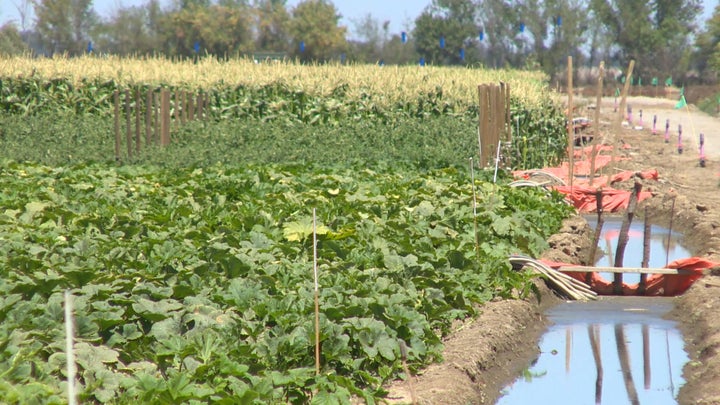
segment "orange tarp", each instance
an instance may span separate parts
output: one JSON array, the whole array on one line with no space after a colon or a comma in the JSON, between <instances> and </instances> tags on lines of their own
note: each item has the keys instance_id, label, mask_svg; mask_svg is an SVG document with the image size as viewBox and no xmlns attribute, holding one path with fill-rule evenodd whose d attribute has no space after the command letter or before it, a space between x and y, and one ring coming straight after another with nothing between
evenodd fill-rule
<instances>
[{"instance_id":1,"label":"orange tarp","mask_svg":"<svg viewBox=\"0 0 720 405\"><path fill-rule=\"evenodd\" d=\"M702 277L703 271L715 267L720 266L720 263L697 257L675 260L668 265L667 268L687 270L693 272L690 274L674 275L658 274L649 274L646 281L646 287L645 296L676 296L683 293L697 280ZM567 272L567 275L585 283L587 274L591 275L589 285L592 290L601 295L614 295L613 286L612 281L606 280L597 273ZM622 283L622 295L639 295L639 283L635 284ZM555 269L564 266L574 266L570 264L541 260L545 264Z\"/></svg>"},{"instance_id":2,"label":"orange tarp","mask_svg":"<svg viewBox=\"0 0 720 405\"><path fill-rule=\"evenodd\" d=\"M596 195L596 189L586 186L576 185L571 188L570 186L557 186L553 188L564 195L580 212L586 213L595 212L597 208ZM602 195L603 211L608 212L614 212L628 208L631 191L620 190L608 188L602 188ZM642 201L652 196L652 193L645 191L641 191L638 196L638 202Z\"/></svg>"}]
</instances>

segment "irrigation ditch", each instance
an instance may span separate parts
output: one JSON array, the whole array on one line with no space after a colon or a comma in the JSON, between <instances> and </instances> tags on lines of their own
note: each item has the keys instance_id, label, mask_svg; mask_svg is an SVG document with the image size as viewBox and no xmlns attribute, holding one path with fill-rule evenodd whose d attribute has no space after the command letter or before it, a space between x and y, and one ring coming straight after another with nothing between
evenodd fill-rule
<instances>
[{"instance_id":1,"label":"irrigation ditch","mask_svg":"<svg viewBox=\"0 0 720 405\"><path fill-rule=\"evenodd\" d=\"M390 387L389 403L413 403L413 398L423 404L468 403L495 404L503 388L517 378L539 354L538 340L550 324L547 312L563 301L543 283L538 283L539 296L524 300L499 301L488 303L477 320L457 326L457 332L448 337L443 361L408 381L398 382ZM642 189L652 193L652 197L638 204L636 221L643 221L646 210L653 225L669 228L672 220L672 230L683 234L683 244L690 254L716 262L720 261L720 198L719 187L720 155L708 154L706 165L701 167L694 151L698 147L696 137L688 136L684 139L686 154L677 154L675 143L665 143L661 136L653 136L649 130L623 127L616 138L620 160L607 171L625 170L640 171L655 167L660 175L658 180L641 179ZM684 380L676 398L678 404L720 404L720 311L720 269L712 268L682 295L669 299L672 305L666 318L676 322L683 336L688 359L681 374ZM579 215L566 221L560 231L549 239L550 248L542 257L550 260L585 265L594 235L587 220ZM706 126L708 117L691 106L685 126L697 134L704 131L708 143L720 144L720 134L713 134L716 125ZM631 98L627 101L649 114L656 114L675 113L672 101ZM604 98L603 115L599 123L601 133L610 131L613 98ZM615 186L629 190L634 187L633 180Z\"/></svg>"}]
</instances>

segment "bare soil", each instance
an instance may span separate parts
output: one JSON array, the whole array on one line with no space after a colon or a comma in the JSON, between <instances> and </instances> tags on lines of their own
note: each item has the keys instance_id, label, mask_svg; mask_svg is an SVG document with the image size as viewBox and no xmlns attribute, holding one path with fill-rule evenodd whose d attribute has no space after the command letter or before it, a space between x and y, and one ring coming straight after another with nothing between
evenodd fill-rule
<instances>
[{"instance_id":1,"label":"bare soil","mask_svg":"<svg viewBox=\"0 0 720 405\"><path fill-rule=\"evenodd\" d=\"M603 170L602 175L614 174L621 170L639 171L657 168L660 180L633 179L613 186L630 190L636 181L641 181L644 191L652 191L653 197L638 205L635 220L642 220L646 211L653 223L673 229L684 234L684 245L693 255L720 262L720 135L720 120L712 119L690 105L683 116L674 107L676 100L647 97L630 97L628 101L636 115L634 125L616 126L620 113L614 111L614 98L606 97L602 103L598 142L616 145L621 160ZM445 341L444 361L431 367L407 381L399 381L389 387L388 403L453 404L494 404L502 388L515 379L538 353L537 342L548 323L543 311L560 301L544 284L540 283L541 297L523 300L504 300L488 303L478 318L464 324ZM681 296L674 299L676 304L671 317L679 322L690 359L683 371L686 382L680 390L678 402L682 404L720 404L720 302L720 269L713 269ZM584 265L591 239L590 227L582 217L578 216L566 221L561 231L550 239L550 249L544 254L545 258ZM594 116L593 100L580 98L574 115ZM705 167L699 166L698 133L705 133L708 151ZM686 131L683 141L683 154L677 153L677 125L681 121ZM663 134L665 118L673 116L671 142L665 143ZM657 115L662 125L656 136L650 132L652 115ZM637 113L641 109L645 112L643 128L638 128Z\"/></svg>"}]
</instances>

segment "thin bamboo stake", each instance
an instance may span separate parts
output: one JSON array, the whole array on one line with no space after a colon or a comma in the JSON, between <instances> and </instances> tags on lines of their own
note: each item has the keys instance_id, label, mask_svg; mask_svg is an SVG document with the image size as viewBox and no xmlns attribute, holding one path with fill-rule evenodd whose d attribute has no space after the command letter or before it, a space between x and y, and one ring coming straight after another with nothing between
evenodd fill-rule
<instances>
[{"instance_id":1,"label":"thin bamboo stake","mask_svg":"<svg viewBox=\"0 0 720 405\"><path fill-rule=\"evenodd\" d=\"M313 261L314 283L314 293L315 315L315 361L316 375L320 375L320 336L319 313L319 290L318 281L317 258L317 254L316 209L313 207Z\"/></svg>"},{"instance_id":2,"label":"thin bamboo stake","mask_svg":"<svg viewBox=\"0 0 720 405\"><path fill-rule=\"evenodd\" d=\"M66 347L67 371L68 395L68 403L71 405L77 405L76 388L76 373L77 371L75 362L74 343L73 301L69 289L64 292L65 306L64 310L65 314Z\"/></svg>"},{"instance_id":3,"label":"thin bamboo stake","mask_svg":"<svg viewBox=\"0 0 720 405\"><path fill-rule=\"evenodd\" d=\"M470 161L471 177L471 183L473 198L473 212L474 232L474 236L476 257L477 257L479 261L480 250L479 252L479 246L477 216L477 202L475 185L474 170L473 159L471 156L469 160Z\"/></svg>"},{"instance_id":4,"label":"thin bamboo stake","mask_svg":"<svg viewBox=\"0 0 720 405\"><path fill-rule=\"evenodd\" d=\"M670 218L666 250L666 262L665 266L669 265L669 256L671 237L673 225L676 197L674 194L672 197L672 201L670 214Z\"/></svg>"},{"instance_id":5,"label":"thin bamboo stake","mask_svg":"<svg viewBox=\"0 0 720 405\"><path fill-rule=\"evenodd\" d=\"M573 121L573 79L573 71L572 56L568 56L568 65L567 63L568 74L567 78L568 82L568 148L569 174L569 182L571 193L573 189L574 163L574 147L575 141L574 137L575 131Z\"/></svg>"}]
</instances>

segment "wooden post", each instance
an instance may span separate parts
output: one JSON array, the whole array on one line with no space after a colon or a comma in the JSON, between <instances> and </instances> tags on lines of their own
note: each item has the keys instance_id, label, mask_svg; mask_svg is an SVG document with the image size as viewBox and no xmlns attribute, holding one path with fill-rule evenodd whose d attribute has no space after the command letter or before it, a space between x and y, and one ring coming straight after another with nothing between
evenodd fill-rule
<instances>
[{"instance_id":1,"label":"wooden post","mask_svg":"<svg viewBox=\"0 0 720 405\"><path fill-rule=\"evenodd\" d=\"M188 101L188 121L193 121L195 118L195 113L194 108L195 110L194 102L194 98L193 94L189 94L187 99Z\"/></svg>"},{"instance_id":2,"label":"wooden post","mask_svg":"<svg viewBox=\"0 0 720 405\"><path fill-rule=\"evenodd\" d=\"M592 266L595 264L596 258L596 254L599 241L604 223L603 210L603 193L602 188L598 188L595 195L596 199L597 225L596 225L595 232L589 255L587 259L587 265ZM590 284L592 276L592 273L586 273L586 283Z\"/></svg>"},{"instance_id":3,"label":"wooden post","mask_svg":"<svg viewBox=\"0 0 720 405\"><path fill-rule=\"evenodd\" d=\"M650 247L651 235L651 225L649 219L648 212L648 208L646 205L644 212L644 221L643 244L643 259L640 267L649 268ZM645 273L640 275L640 280L638 290L638 295L645 295L646 290L647 278L647 274Z\"/></svg>"},{"instance_id":4,"label":"wooden post","mask_svg":"<svg viewBox=\"0 0 720 405\"><path fill-rule=\"evenodd\" d=\"M628 70L626 76L626 78L621 96L621 101L619 109L619 124L622 123L626 108L627 98L630 86L635 61L631 60L629 64Z\"/></svg>"},{"instance_id":5,"label":"wooden post","mask_svg":"<svg viewBox=\"0 0 720 405\"><path fill-rule=\"evenodd\" d=\"M651 363L650 348L649 327L647 323L643 323L642 328L643 352L643 360L644 382L644 388L648 391L651 387Z\"/></svg>"},{"instance_id":6,"label":"wooden post","mask_svg":"<svg viewBox=\"0 0 720 405\"><path fill-rule=\"evenodd\" d=\"M174 104L173 108L174 112L174 121L175 129L178 130L180 126L180 106L181 102L180 97L180 91L176 89L174 93Z\"/></svg>"},{"instance_id":7,"label":"wooden post","mask_svg":"<svg viewBox=\"0 0 720 405\"><path fill-rule=\"evenodd\" d=\"M204 100L202 91L199 91L197 97L197 104L196 102L197 108L197 119L202 121L203 117L203 100Z\"/></svg>"},{"instance_id":8,"label":"wooden post","mask_svg":"<svg viewBox=\"0 0 720 405\"><path fill-rule=\"evenodd\" d=\"M487 126L486 124L488 119L487 104L487 85L478 85L478 143L479 147L478 149L480 168L484 168L487 164L486 157L486 151L487 145L484 144L483 140L486 136L487 132Z\"/></svg>"},{"instance_id":9,"label":"wooden post","mask_svg":"<svg viewBox=\"0 0 720 405\"><path fill-rule=\"evenodd\" d=\"M168 89L163 88L161 91L161 138L160 143L162 146L166 146L170 144L170 93Z\"/></svg>"},{"instance_id":10,"label":"wooden post","mask_svg":"<svg viewBox=\"0 0 720 405\"><path fill-rule=\"evenodd\" d=\"M187 94L185 90L182 90L181 93L182 97L181 108L181 125L185 125L186 122L188 117L187 98Z\"/></svg>"},{"instance_id":11,"label":"wooden post","mask_svg":"<svg viewBox=\"0 0 720 405\"><path fill-rule=\"evenodd\" d=\"M135 138L136 154L140 155L139 154L141 149L141 126L142 116L143 112L141 106L141 101L140 88L136 88L134 94L135 92Z\"/></svg>"},{"instance_id":12,"label":"wooden post","mask_svg":"<svg viewBox=\"0 0 720 405\"><path fill-rule=\"evenodd\" d=\"M120 161L120 126L119 122L120 118L119 99L119 91L115 89L113 93L114 103L114 121L115 143L115 159L118 164Z\"/></svg>"},{"instance_id":13,"label":"wooden post","mask_svg":"<svg viewBox=\"0 0 720 405\"><path fill-rule=\"evenodd\" d=\"M160 133L160 108L161 110L160 101L160 97L158 92L153 92L154 103L154 107L153 112L154 122L153 143L157 145L159 143Z\"/></svg>"},{"instance_id":14,"label":"wooden post","mask_svg":"<svg viewBox=\"0 0 720 405\"><path fill-rule=\"evenodd\" d=\"M131 99L130 90L126 88L124 92L125 100L125 106L124 111L125 109L126 127L126 139L127 145L128 159L132 159L132 139L131 112L130 108L131 106Z\"/></svg>"},{"instance_id":15,"label":"wooden post","mask_svg":"<svg viewBox=\"0 0 720 405\"><path fill-rule=\"evenodd\" d=\"M599 66L598 75L598 82L596 96L596 104L594 114L594 126L595 130L594 132L593 147L591 155L591 163L589 176L589 185L592 186L595 175L595 171L596 159L598 151L597 145L600 140L600 115L602 102L604 71L604 61L601 61Z\"/></svg>"},{"instance_id":16,"label":"wooden post","mask_svg":"<svg viewBox=\"0 0 720 405\"><path fill-rule=\"evenodd\" d=\"M152 134L153 122L153 113L152 115L153 107L153 92L151 88L148 88L146 95L146 104L145 108L146 112L145 121L145 127L146 147L151 145Z\"/></svg>"},{"instance_id":17,"label":"wooden post","mask_svg":"<svg viewBox=\"0 0 720 405\"><path fill-rule=\"evenodd\" d=\"M629 229L633 219L635 208L642 185L639 181L636 181L631 195L626 213L622 223L619 235L615 258L614 267L623 267L624 253L627 245ZM613 290L614 294L623 295L622 285L623 279L622 273L614 273Z\"/></svg>"},{"instance_id":18,"label":"wooden post","mask_svg":"<svg viewBox=\"0 0 720 405\"><path fill-rule=\"evenodd\" d=\"M512 127L510 105L510 84L508 83L501 82L501 84L504 88L504 92L503 97L505 108L505 120L506 136L505 142L512 142Z\"/></svg>"},{"instance_id":19,"label":"wooden post","mask_svg":"<svg viewBox=\"0 0 720 405\"><path fill-rule=\"evenodd\" d=\"M568 74L567 78L568 82L568 122L567 126L568 130L568 150L569 172L569 182L571 193L573 188L574 166L574 136L573 113L573 73L572 56L568 56L568 65L567 63Z\"/></svg>"}]
</instances>

